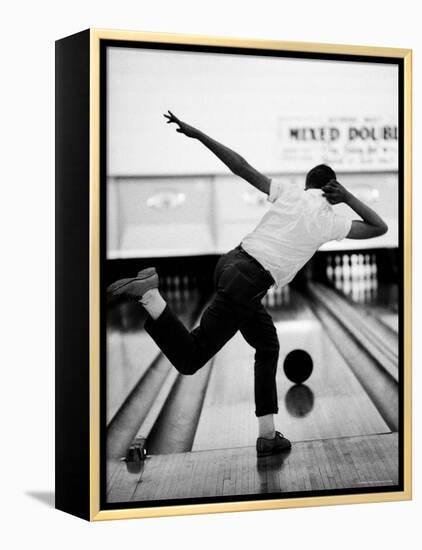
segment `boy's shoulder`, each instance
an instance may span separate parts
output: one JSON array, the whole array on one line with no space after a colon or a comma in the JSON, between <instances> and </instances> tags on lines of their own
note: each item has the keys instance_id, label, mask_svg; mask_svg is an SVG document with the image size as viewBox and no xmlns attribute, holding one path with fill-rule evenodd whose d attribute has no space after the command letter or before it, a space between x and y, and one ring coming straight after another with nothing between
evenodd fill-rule
<instances>
[{"instance_id":1,"label":"boy's shoulder","mask_svg":"<svg viewBox=\"0 0 422 550\"><path fill-rule=\"evenodd\" d=\"M304 190L296 183L284 180L280 178L272 178L270 184L270 190L268 198L268 201L273 203L279 201L288 201L304 199L303 192L304 194Z\"/></svg>"}]
</instances>

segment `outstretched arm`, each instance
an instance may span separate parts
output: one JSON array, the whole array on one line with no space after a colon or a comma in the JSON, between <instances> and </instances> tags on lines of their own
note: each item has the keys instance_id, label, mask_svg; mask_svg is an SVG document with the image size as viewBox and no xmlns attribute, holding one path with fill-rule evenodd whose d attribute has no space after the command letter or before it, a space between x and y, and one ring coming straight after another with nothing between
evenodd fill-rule
<instances>
[{"instance_id":1,"label":"outstretched arm","mask_svg":"<svg viewBox=\"0 0 422 550\"><path fill-rule=\"evenodd\" d=\"M322 188L324 195L331 204L336 204L341 202L345 203L360 216L363 220L353 220L351 228L347 238L356 239L367 239L385 234L388 230L388 226L376 212L362 202L337 181L331 180Z\"/></svg>"},{"instance_id":2,"label":"outstretched arm","mask_svg":"<svg viewBox=\"0 0 422 550\"><path fill-rule=\"evenodd\" d=\"M239 154L213 139L197 129L180 120L169 110L164 116L168 123L174 123L179 126L176 131L185 135L198 140L211 151L236 175L244 179L250 183L255 187L264 193L269 194L270 184L270 179L256 170Z\"/></svg>"}]
</instances>

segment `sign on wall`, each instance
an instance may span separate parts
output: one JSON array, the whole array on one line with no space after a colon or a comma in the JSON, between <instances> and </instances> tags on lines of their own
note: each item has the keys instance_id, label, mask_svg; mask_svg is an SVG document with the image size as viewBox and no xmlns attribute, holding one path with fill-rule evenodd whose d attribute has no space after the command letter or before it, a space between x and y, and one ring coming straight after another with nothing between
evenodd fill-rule
<instances>
[{"instance_id":1,"label":"sign on wall","mask_svg":"<svg viewBox=\"0 0 422 550\"><path fill-rule=\"evenodd\" d=\"M309 116L305 117L283 117L279 119L279 126L278 130L283 166L286 171L306 171L315 165L323 163L331 165L336 171L394 171L398 169L398 128L395 120L379 116L355 117L333 117L319 118Z\"/></svg>"}]
</instances>

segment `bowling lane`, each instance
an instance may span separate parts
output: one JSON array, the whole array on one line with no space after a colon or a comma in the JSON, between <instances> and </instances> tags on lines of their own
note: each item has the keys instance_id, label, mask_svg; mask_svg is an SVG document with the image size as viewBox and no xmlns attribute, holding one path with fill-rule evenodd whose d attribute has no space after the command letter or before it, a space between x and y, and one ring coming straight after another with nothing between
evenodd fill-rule
<instances>
[{"instance_id":1,"label":"bowling lane","mask_svg":"<svg viewBox=\"0 0 422 550\"><path fill-rule=\"evenodd\" d=\"M336 289L347 297L355 304L357 309L374 317L394 333L398 334L398 308L399 290L396 282L391 282L391 271L398 269L393 255L388 259L382 259L382 265L377 265L377 254L373 253L367 254L354 253L350 254L337 254L327 256L326 274L327 278ZM390 282L380 281L378 275L390 278Z\"/></svg>"},{"instance_id":2,"label":"bowling lane","mask_svg":"<svg viewBox=\"0 0 422 550\"><path fill-rule=\"evenodd\" d=\"M127 334L116 331L110 331L107 336L107 423L109 423L125 400L136 383L145 372L154 359L158 356L160 350L144 331L142 330Z\"/></svg>"},{"instance_id":3,"label":"bowling lane","mask_svg":"<svg viewBox=\"0 0 422 550\"><path fill-rule=\"evenodd\" d=\"M270 309L277 328L281 349L277 376L279 405L276 428L295 441L384 433L390 430L361 385L327 335L302 296L292 289L288 303L277 309ZM254 412L253 387L253 350L238 333L216 357L207 391L192 450L203 450L254 445L256 440L257 424ZM314 361L313 375L302 386L296 386L286 378L283 369L285 355L298 347L310 353Z\"/></svg>"},{"instance_id":4,"label":"bowling lane","mask_svg":"<svg viewBox=\"0 0 422 550\"><path fill-rule=\"evenodd\" d=\"M382 284L377 287L375 295L370 303L358 305L359 309L364 310L367 314L372 316L381 322L385 326L389 328L395 335L397 338L399 329L398 324L398 284Z\"/></svg>"},{"instance_id":5,"label":"bowling lane","mask_svg":"<svg viewBox=\"0 0 422 550\"><path fill-rule=\"evenodd\" d=\"M145 331L143 327L146 315L142 307L131 302L124 302L112 307L108 313L106 344L107 348L107 381L106 420L108 425L136 384L148 369L156 357L161 353L158 347ZM199 294L197 290L190 290L188 295L177 295L164 291L163 296L182 321L188 325L192 319L192 315L198 304Z\"/></svg>"}]
</instances>

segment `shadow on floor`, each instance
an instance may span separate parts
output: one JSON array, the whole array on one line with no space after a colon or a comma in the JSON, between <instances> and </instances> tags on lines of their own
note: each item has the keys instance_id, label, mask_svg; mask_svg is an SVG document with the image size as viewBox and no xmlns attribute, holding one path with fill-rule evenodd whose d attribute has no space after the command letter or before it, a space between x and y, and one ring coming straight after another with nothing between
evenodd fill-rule
<instances>
[{"instance_id":1,"label":"shadow on floor","mask_svg":"<svg viewBox=\"0 0 422 550\"><path fill-rule=\"evenodd\" d=\"M49 507L54 508L55 502L55 493L52 491L27 491L25 494L30 497L31 497L45 505Z\"/></svg>"}]
</instances>

